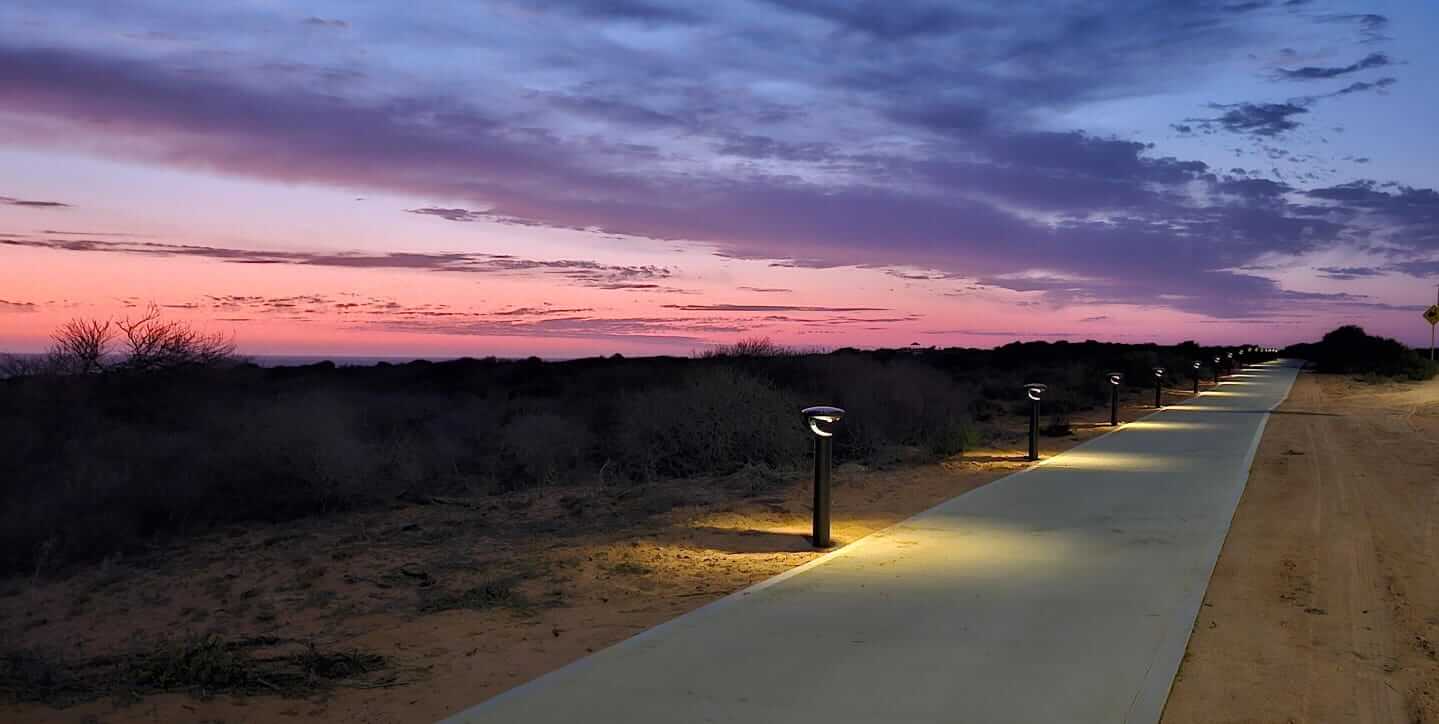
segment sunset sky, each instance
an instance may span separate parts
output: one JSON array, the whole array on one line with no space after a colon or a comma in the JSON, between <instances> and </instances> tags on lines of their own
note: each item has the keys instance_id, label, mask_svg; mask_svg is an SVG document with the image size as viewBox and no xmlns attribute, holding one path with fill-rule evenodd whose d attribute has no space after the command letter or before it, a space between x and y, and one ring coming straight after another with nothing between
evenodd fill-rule
<instances>
[{"instance_id":1,"label":"sunset sky","mask_svg":"<svg viewBox=\"0 0 1439 724\"><path fill-rule=\"evenodd\" d=\"M1017 339L1289 344L1349 321L1417 345L1430 339L1421 315L1439 283L1439 48L1439 3L1305 0L944 2L781 0L494 0L459 3L8 0L0 5L0 351L43 350L53 327L72 317L126 317L153 302L175 317L234 334L243 353L424 356L499 355L680 354L753 335L809 347L1001 344Z\"/></svg>"}]
</instances>

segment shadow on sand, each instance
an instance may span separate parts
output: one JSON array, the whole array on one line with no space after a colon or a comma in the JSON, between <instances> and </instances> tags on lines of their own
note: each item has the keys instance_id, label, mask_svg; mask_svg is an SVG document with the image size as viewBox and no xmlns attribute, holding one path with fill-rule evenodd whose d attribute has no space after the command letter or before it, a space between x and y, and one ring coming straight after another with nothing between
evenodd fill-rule
<instances>
[{"instance_id":1,"label":"shadow on sand","mask_svg":"<svg viewBox=\"0 0 1439 724\"><path fill-rule=\"evenodd\" d=\"M1009 455L971 455L965 454L959 459L963 462L990 463L1012 463L1021 464L1030 462L1024 453Z\"/></svg>"},{"instance_id":2,"label":"shadow on sand","mask_svg":"<svg viewBox=\"0 0 1439 724\"><path fill-rule=\"evenodd\" d=\"M817 550L811 544L811 538L808 534L770 531L754 529L738 529L708 526L702 526L692 529L704 535L704 540L695 542L706 548L732 553L811 552ZM835 546L842 545L849 541L835 540Z\"/></svg>"}]
</instances>

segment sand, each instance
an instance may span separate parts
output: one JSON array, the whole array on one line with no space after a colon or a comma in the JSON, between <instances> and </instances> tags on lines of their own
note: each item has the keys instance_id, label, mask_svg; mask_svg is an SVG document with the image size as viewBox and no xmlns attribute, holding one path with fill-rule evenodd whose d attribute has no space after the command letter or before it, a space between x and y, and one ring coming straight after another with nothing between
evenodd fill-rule
<instances>
[{"instance_id":1,"label":"sand","mask_svg":"<svg viewBox=\"0 0 1439 724\"><path fill-rule=\"evenodd\" d=\"M1166 724L1365 722L1414 724L1439 721L1439 517L1439 382L1363 384L1343 376L1302 374L1288 401L1271 417L1162 720Z\"/></svg>"}]
</instances>

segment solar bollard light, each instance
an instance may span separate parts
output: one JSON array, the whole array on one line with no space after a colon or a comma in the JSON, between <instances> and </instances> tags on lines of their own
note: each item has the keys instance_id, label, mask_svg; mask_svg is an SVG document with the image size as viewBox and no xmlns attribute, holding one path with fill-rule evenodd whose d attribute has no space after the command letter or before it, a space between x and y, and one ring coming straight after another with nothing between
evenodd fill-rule
<instances>
[{"instance_id":1,"label":"solar bollard light","mask_svg":"<svg viewBox=\"0 0 1439 724\"><path fill-rule=\"evenodd\" d=\"M1192 362L1193 376L1193 391L1195 395L1199 394L1200 384L1200 374L1201 362L1197 360Z\"/></svg>"},{"instance_id":2,"label":"solar bollard light","mask_svg":"<svg viewBox=\"0 0 1439 724\"><path fill-rule=\"evenodd\" d=\"M1032 461L1039 459L1038 448L1039 420L1042 395L1047 389L1046 385L1037 383L1028 383L1024 385L1027 395L1031 402L1031 408L1029 432L1029 444L1028 459Z\"/></svg>"},{"instance_id":3,"label":"solar bollard light","mask_svg":"<svg viewBox=\"0 0 1439 724\"><path fill-rule=\"evenodd\" d=\"M1111 388L1111 426L1117 426L1118 422L1119 396L1119 387L1123 379L1123 374L1119 372L1110 372L1106 375Z\"/></svg>"},{"instance_id":4,"label":"solar bollard light","mask_svg":"<svg viewBox=\"0 0 1439 724\"><path fill-rule=\"evenodd\" d=\"M1153 369L1155 378L1155 405L1156 409L1162 408L1162 391L1163 377L1166 370L1162 367L1156 367Z\"/></svg>"},{"instance_id":5,"label":"solar bollard light","mask_svg":"<svg viewBox=\"0 0 1439 724\"><path fill-rule=\"evenodd\" d=\"M843 409L830 406L813 406L802 410L810 429L815 436L815 457L813 503L812 546L819 548L829 547L832 543L830 533L832 469L832 441L835 428L846 413Z\"/></svg>"}]
</instances>

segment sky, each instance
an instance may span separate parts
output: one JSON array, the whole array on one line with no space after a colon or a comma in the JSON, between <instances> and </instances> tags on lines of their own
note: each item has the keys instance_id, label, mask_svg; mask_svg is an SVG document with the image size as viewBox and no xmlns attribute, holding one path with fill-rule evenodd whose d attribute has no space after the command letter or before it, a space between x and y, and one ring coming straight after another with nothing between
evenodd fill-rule
<instances>
[{"instance_id":1,"label":"sky","mask_svg":"<svg viewBox=\"0 0 1439 724\"><path fill-rule=\"evenodd\" d=\"M1439 3L1302 0L1035 0L1023 3L860 0L480 0L465 3L8 0L0 6L0 351L41 351L54 328L71 318L123 319L156 304L167 316L233 335L245 354L414 356L680 354L756 336L804 348L998 345L1019 339L1284 344L1312 339L1344 322L1424 346L1431 330L1421 317L1439 282L1439 146L1433 137Z\"/></svg>"}]
</instances>

